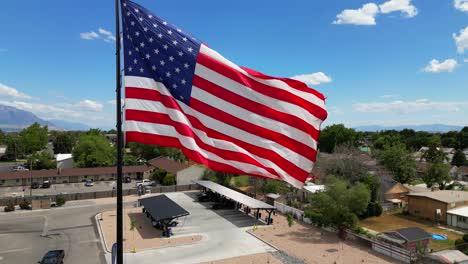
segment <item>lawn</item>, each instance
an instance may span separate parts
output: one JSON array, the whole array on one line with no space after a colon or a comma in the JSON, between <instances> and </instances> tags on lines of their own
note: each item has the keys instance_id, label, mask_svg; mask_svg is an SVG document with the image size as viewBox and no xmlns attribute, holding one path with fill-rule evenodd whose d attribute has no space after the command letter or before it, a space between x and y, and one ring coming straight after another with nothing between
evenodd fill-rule
<instances>
[{"instance_id":1,"label":"lawn","mask_svg":"<svg viewBox=\"0 0 468 264\"><path fill-rule=\"evenodd\" d=\"M374 230L380 232L393 230L402 228L411 227L419 227L423 229L427 232L431 234L441 234L446 235L448 239L444 241L437 241L431 240L430 248L431 248L435 251L446 249L454 246L455 239L463 238L460 234L439 228L435 226L430 222L416 218L411 216L400 214L382 214L381 216L368 218L361 221L360 224L363 227Z\"/></svg>"}]
</instances>

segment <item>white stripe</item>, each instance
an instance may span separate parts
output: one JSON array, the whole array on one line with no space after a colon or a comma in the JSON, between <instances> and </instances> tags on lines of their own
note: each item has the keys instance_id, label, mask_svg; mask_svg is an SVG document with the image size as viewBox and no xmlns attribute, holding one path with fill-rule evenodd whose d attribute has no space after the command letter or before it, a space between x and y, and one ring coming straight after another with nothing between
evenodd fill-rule
<instances>
[{"instance_id":1,"label":"white stripe","mask_svg":"<svg viewBox=\"0 0 468 264\"><path fill-rule=\"evenodd\" d=\"M284 135L290 138L302 143L315 149L317 148L317 143L310 135L296 128L283 123L257 114L235 105L197 87L193 85L191 96L203 102L209 102L209 105L219 109L238 118Z\"/></svg>"},{"instance_id":2,"label":"white stripe","mask_svg":"<svg viewBox=\"0 0 468 264\"><path fill-rule=\"evenodd\" d=\"M125 121L125 131L133 131L164 136L176 137L182 145L186 148L197 152L201 154L204 158L224 164L232 166L241 170L247 173L261 175L275 179L278 179L278 177L271 174L262 168L256 166L251 164L237 161L229 160L224 159L213 153L199 147L193 138L189 137L179 134L173 126L161 124L155 124L143 122L133 121ZM296 186L300 186L303 184L288 175L289 176L283 179Z\"/></svg>"},{"instance_id":3,"label":"white stripe","mask_svg":"<svg viewBox=\"0 0 468 264\"><path fill-rule=\"evenodd\" d=\"M205 126L226 135L230 135L242 141L265 149L269 149L293 163L306 172L310 172L313 165L312 161L289 149L272 141L247 132L222 122L198 112L185 105L184 103L178 102L184 113L192 116L200 121ZM170 116L172 120L186 124L192 127L191 123L187 119L180 111L170 108L165 107L162 103L153 101L137 99L126 99L126 109L132 109L160 113L166 113Z\"/></svg>"},{"instance_id":4,"label":"white stripe","mask_svg":"<svg viewBox=\"0 0 468 264\"><path fill-rule=\"evenodd\" d=\"M280 80L273 79L269 80L260 79L256 77L250 75L244 70L237 65L222 56L222 55L215 51L202 44L200 49L200 53L202 53L227 65L231 67L245 75L263 84L284 90L292 93L326 110L324 100L311 93L304 92L291 87L286 83Z\"/></svg>"},{"instance_id":5,"label":"white stripe","mask_svg":"<svg viewBox=\"0 0 468 264\"><path fill-rule=\"evenodd\" d=\"M273 98L257 92L254 90L216 72L202 65L197 63L195 69L195 74L236 94L260 104L261 104L287 114L294 115L308 123L318 130L320 129L320 124L322 120L316 117L303 108L297 105L284 101Z\"/></svg>"}]
</instances>

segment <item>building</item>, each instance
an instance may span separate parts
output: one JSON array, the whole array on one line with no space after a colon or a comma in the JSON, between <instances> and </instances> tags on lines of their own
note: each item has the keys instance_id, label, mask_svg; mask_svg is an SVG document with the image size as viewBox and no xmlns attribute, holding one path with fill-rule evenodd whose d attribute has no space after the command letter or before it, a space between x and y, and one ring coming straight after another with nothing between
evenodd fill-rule
<instances>
[{"instance_id":1,"label":"building","mask_svg":"<svg viewBox=\"0 0 468 264\"><path fill-rule=\"evenodd\" d=\"M455 178L462 181L467 181L468 179L468 166L461 166L459 167L453 166L451 170L451 175Z\"/></svg>"},{"instance_id":2,"label":"building","mask_svg":"<svg viewBox=\"0 0 468 264\"><path fill-rule=\"evenodd\" d=\"M436 222L447 224L447 212L452 209L461 207L468 206L468 192L462 191L441 190L437 191L414 193L407 194L408 200L408 212L412 215Z\"/></svg>"},{"instance_id":3,"label":"building","mask_svg":"<svg viewBox=\"0 0 468 264\"><path fill-rule=\"evenodd\" d=\"M55 156L57 165L57 169L69 169L74 168L74 162L72 154L56 154Z\"/></svg>"},{"instance_id":4,"label":"building","mask_svg":"<svg viewBox=\"0 0 468 264\"><path fill-rule=\"evenodd\" d=\"M466 255L462 252L458 250L441 250L443 251L434 252L429 254L425 256L423 263L428 264L468 264L468 256Z\"/></svg>"},{"instance_id":5,"label":"building","mask_svg":"<svg viewBox=\"0 0 468 264\"><path fill-rule=\"evenodd\" d=\"M197 180L201 180L204 172L205 171L205 167L194 163L190 161L188 162L179 162L174 160L167 157L160 157L147 161L148 165L153 166L151 167L163 169L171 173L176 176L176 185L186 185L193 184L193 182Z\"/></svg>"},{"instance_id":6,"label":"building","mask_svg":"<svg viewBox=\"0 0 468 264\"><path fill-rule=\"evenodd\" d=\"M408 201L407 194L411 193L428 192L432 190L423 186L415 186L406 184L402 184L397 182L384 194L386 202L390 202L399 206L401 206L405 205Z\"/></svg>"},{"instance_id":7,"label":"building","mask_svg":"<svg viewBox=\"0 0 468 264\"><path fill-rule=\"evenodd\" d=\"M303 188L297 191L297 199L298 197L301 201L305 201L308 200L310 196L318 192L324 191L325 189L325 185L318 185L311 182L307 182L303 187Z\"/></svg>"},{"instance_id":8,"label":"building","mask_svg":"<svg viewBox=\"0 0 468 264\"><path fill-rule=\"evenodd\" d=\"M5 145L0 145L0 159L5 155L7 150L7 146Z\"/></svg>"},{"instance_id":9,"label":"building","mask_svg":"<svg viewBox=\"0 0 468 264\"><path fill-rule=\"evenodd\" d=\"M117 143L117 134L107 134L103 135L107 138L108 141L109 139L109 143L110 141L112 145L116 145Z\"/></svg>"},{"instance_id":10,"label":"building","mask_svg":"<svg viewBox=\"0 0 468 264\"><path fill-rule=\"evenodd\" d=\"M432 236L424 230L418 227L410 227L408 228L404 228L391 231L384 232L377 234L377 239L381 240L412 252L417 252L418 248L422 249L426 251L430 240Z\"/></svg>"},{"instance_id":11,"label":"building","mask_svg":"<svg viewBox=\"0 0 468 264\"><path fill-rule=\"evenodd\" d=\"M33 182L38 182L49 181L52 183L72 183L81 182L90 179L94 181L109 181L116 180L116 175L117 167L98 167L96 168L82 168L60 169L25 171L16 171L0 172L0 186L26 186L31 184L31 177ZM139 179L148 178L153 169L152 167L144 165L139 166L123 166L123 176L132 178L133 179Z\"/></svg>"}]
</instances>

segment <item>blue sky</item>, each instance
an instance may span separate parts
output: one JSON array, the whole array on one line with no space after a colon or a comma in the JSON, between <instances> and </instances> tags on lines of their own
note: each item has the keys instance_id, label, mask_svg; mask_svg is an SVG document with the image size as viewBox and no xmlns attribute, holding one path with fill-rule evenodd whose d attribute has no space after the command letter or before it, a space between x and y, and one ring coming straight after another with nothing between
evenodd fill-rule
<instances>
[{"instance_id":1,"label":"blue sky","mask_svg":"<svg viewBox=\"0 0 468 264\"><path fill-rule=\"evenodd\" d=\"M344 1L340 0L318 1L213 1L167 1L139 0L138 3L153 11L161 17L189 32L237 64L255 69L270 75L299 78L326 95L329 114L326 124L341 123L351 126L375 124L384 125L427 124L439 123L468 126L468 0L414 0ZM32 111L42 118L76 121L99 127L109 128L114 125L115 72L114 41L114 13L112 0L48 1L15 0L3 2L0 11L0 103Z\"/></svg>"}]
</instances>

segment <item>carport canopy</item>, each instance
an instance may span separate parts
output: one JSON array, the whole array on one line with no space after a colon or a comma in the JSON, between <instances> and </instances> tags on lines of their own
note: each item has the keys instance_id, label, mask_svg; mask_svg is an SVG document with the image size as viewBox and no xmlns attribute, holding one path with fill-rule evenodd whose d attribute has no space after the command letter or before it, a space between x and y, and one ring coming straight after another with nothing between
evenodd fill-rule
<instances>
[{"instance_id":1,"label":"carport canopy","mask_svg":"<svg viewBox=\"0 0 468 264\"><path fill-rule=\"evenodd\" d=\"M194 182L203 187L219 194L239 203L252 209L261 209L272 210L276 208L271 205L261 201L253 198L241 193L216 183L209 181L200 180Z\"/></svg>"},{"instance_id":2,"label":"carport canopy","mask_svg":"<svg viewBox=\"0 0 468 264\"><path fill-rule=\"evenodd\" d=\"M177 218L189 215L189 212L184 209L165 195L159 195L150 197L147 198L139 199L140 204L145 208L146 212L148 212L156 222L167 220L171 220Z\"/></svg>"}]
</instances>

